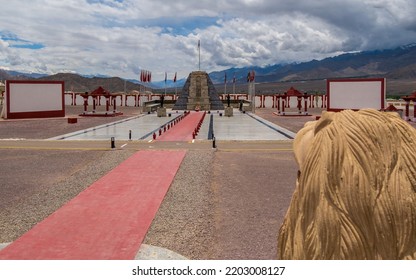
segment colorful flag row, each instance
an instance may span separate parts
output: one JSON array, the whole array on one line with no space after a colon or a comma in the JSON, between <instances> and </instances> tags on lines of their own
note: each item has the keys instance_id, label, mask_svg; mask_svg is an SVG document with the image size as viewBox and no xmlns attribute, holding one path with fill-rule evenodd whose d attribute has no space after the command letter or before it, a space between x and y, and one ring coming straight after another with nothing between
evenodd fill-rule
<instances>
[{"instance_id":1,"label":"colorful flag row","mask_svg":"<svg viewBox=\"0 0 416 280\"><path fill-rule=\"evenodd\" d=\"M147 82L151 82L152 80L152 73L150 71L146 70L141 70L140 77L140 82L146 83ZM173 82L176 82L177 78L177 73L176 71L173 80ZM165 72L165 82L167 82L167 72Z\"/></svg>"},{"instance_id":2,"label":"colorful flag row","mask_svg":"<svg viewBox=\"0 0 416 280\"><path fill-rule=\"evenodd\" d=\"M145 83L150 83L152 80L152 72L151 72L147 70L143 70L141 71L140 72L140 82Z\"/></svg>"}]
</instances>

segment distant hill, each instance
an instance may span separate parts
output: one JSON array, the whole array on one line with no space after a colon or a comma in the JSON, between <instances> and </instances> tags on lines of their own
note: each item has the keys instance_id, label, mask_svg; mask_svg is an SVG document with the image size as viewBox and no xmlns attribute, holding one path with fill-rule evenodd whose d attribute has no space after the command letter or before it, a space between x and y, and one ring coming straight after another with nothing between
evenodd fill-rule
<instances>
[{"instance_id":1,"label":"distant hill","mask_svg":"<svg viewBox=\"0 0 416 280\"><path fill-rule=\"evenodd\" d=\"M101 86L110 91L111 92L118 92L126 90L127 92L133 90L140 90L140 85L130 81L126 81L118 77L113 77L109 78L105 77L85 77L77 74L67 73L59 73L54 75L42 78L49 80L61 80L65 81L65 89L78 92L89 92L94 90L98 87Z\"/></svg>"},{"instance_id":2,"label":"distant hill","mask_svg":"<svg viewBox=\"0 0 416 280\"><path fill-rule=\"evenodd\" d=\"M78 92L87 92L92 91L98 87L98 86L102 86L112 92L124 91L125 88L127 92L128 91L135 90L140 90L140 84L125 80L118 77L85 77L77 74L69 73L60 73L53 75L48 76L46 75L40 75L36 77L28 75L23 73L0 70L0 80L14 79L18 80L27 79L39 80L64 81L65 83L65 90L70 90ZM15 76L14 73L19 73Z\"/></svg>"},{"instance_id":3,"label":"distant hill","mask_svg":"<svg viewBox=\"0 0 416 280\"><path fill-rule=\"evenodd\" d=\"M225 72L227 75L227 83L231 83L234 77L241 86L246 83L247 73L253 69L256 73L256 82L261 83L283 83L305 81L315 81L330 78L363 77L385 77L391 80L416 80L416 43L392 49L367 51L343 54L338 56L326 58L322 60L313 60L308 62L287 64L278 64L265 67L255 67L233 68L222 71L216 71L209 74L213 83L219 85L224 84L224 80ZM42 74L32 73L30 74L12 71L8 71L0 69L0 80L13 79L36 79L61 80L65 81L65 86L66 90L70 90L83 92L95 90L100 85L112 92L136 90L142 89L138 80L127 80L117 77L107 77L100 75L94 77L68 73L60 73L49 76ZM158 91L163 91L164 87L164 81L157 81L145 86L158 89ZM166 81L170 92L174 86L181 88L185 80L177 80L176 86L171 80ZM392 91L401 91L396 88ZM408 90L414 86L409 85Z\"/></svg>"}]
</instances>

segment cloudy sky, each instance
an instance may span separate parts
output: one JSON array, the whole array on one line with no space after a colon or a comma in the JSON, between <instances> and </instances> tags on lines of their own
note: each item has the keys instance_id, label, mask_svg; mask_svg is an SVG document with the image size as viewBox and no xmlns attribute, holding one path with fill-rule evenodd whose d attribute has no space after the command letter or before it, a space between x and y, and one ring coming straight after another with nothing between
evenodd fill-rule
<instances>
[{"instance_id":1,"label":"cloudy sky","mask_svg":"<svg viewBox=\"0 0 416 280\"><path fill-rule=\"evenodd\" d=\"M178 79L187 76L192 71L198 69L198 40L201 40L201 69L209 72L235 67L308 61L336 55L346 52L390 48L416 42L416 1L411 0L220 0L72 0L0 0L0 68L41 73L76 72L82 74L101 74L137 79L141 69L152 71L152 80L163 80L166 71L170 80L177 71Z\"/></svg>"}]
</instances>

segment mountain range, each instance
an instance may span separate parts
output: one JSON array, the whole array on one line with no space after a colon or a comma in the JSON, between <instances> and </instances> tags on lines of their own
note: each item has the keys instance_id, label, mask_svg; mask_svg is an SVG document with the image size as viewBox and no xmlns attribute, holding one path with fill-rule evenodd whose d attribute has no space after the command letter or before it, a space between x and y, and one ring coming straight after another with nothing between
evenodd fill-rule
<instances>
[{"instance_id":1,"label":"mountain range","mask_svg":"<svg viewBox=\"0 0 416 280\"><path fill-rule=\"evenodd\" d=\"M256 83L268 83L306 81L312 81L321 80L329 78L384 77L390 80L412 80L416 79L416 43L390 49L366 51L342 54L338 56L330 57L320 60L315 60L299 63L270 65L265 67L256 67L232 68L222 71L217 71L209 73L213 83L219 85L224 84L225 76L227 77L227 83L232 83L234 76L237 84L245 84L248 72L254 70L256 74ZM127 80L117 77L107 77L99 75L93 77L70 73L59 73L51 76L35 73L30 74L0 69L0 80L13 79L34 79L57 80L64 80L66 89L80 92L91 91L99 86L103 86L112 92L137 89L143 89L138 80ZM149 87L163 89L165 85L164 81L150 83L145 86ZM176 85L179 89L184 85L185 79L177 81ZM172 81L167 81L167 87L175 87Z\"/></svg>"},{"instance_id":2,"label":"mountain range","mask_svg":"<svg viewBox=\"0 0 416 280\"><path fill-rule=\"evenodd\" d=\"M225 72L230 79L235 76L238 81L246 81L247 73L253 69L256 73L256 82L262 83L267 82L305 81L332 78L361 77L384 77L388 79L412 79L416 78L416 43L392 49L367 51L348 53L333 57L329 57L322 60L313 60L308 62L287 64L285 65L280 64L263 67L257 67L233 68L223 71L210 73L210 76L214 83L224 83Z\"/></svg>"}]
</instances>

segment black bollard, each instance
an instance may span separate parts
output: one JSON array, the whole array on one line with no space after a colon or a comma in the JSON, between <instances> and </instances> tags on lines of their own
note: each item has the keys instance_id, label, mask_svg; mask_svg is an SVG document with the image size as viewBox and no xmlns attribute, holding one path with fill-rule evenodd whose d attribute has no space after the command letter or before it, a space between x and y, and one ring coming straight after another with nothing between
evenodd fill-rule
<instances>
[{"instance_id":1,"label":"black bollard","mask_svg":"<svg viewBox=\"0 0 416 280\"><path fill-rule=\"evenodd\" d=\"M211 138L213 139L213 147L215 150L216 146L216 142L215 137Z\"/></svg>"},{"instance_id":2,"label":"black bollard","mask_svg":"<svg viewBox=\"0 0 416 280\"><path fill-rule=\"evenodd\" d=\"M111 137L111 148L114 149L115 149L115 138L113 137Z\"/></svg>"},{"instance_id":3,"label":"black bollard","mask_svg":"<svg viewBox=\"0 0 416 280\"><path fill-rule=\"evenodd\" d=\"M129 130L129 140L132 140L132 132L133 131Z\"/></svg>"}]
</instances>

